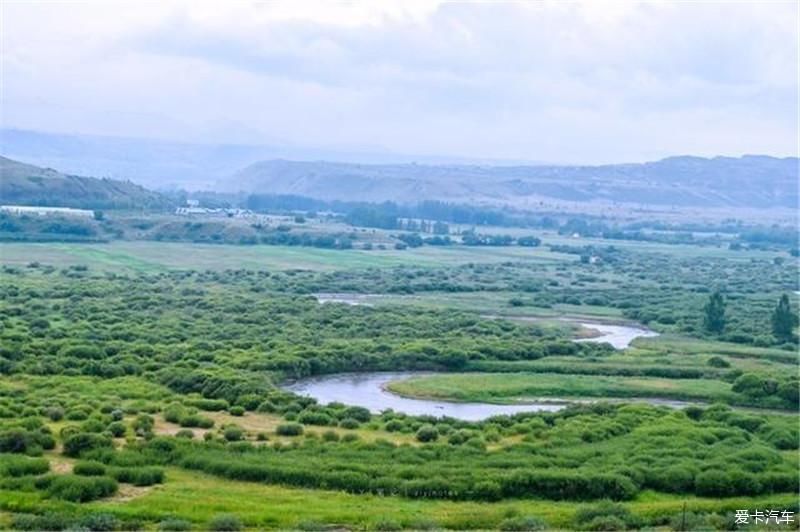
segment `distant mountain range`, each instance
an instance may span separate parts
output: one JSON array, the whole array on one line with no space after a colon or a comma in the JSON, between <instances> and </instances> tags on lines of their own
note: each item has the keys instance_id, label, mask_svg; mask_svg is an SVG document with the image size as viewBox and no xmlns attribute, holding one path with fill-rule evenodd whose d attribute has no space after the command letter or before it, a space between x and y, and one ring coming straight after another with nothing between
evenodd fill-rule
<instances>
[{"instance_id":1,"label":"distant mountain range","mask_svg":"<svg viewBox=\"0 0 800 532\"><path fill-rule=\"evenodd\" d=\"M685 208L709 208L798 209L798 158L777 158L766 156L721 157L709 158L680 156L647 163L580 166L529 164L522 165L456 161L434 158L421 158L414 164L408 156L377 153L359 153L286 146L210 145L130 138L55 134L3 128L0 132L0 153L7 157L77 175L87 175L129 180L153 189L183 188L231 193L292 194L327 200L418 202L422 200L439 200L459 203L509 205L525 208L569 204L579 209L588 204L617 204Z\"/></svg>"},{"instance_id":2,"label":"distant mountain range","mask_svg":"<svg viewBox=\"0 0 800 532\"><path fill-rule=\"evenodd\" d=\"M436 164L443 162L481 163L485 160L406 155L375 151L366 151L281 145L207 144L136 138L73 134L60 134L7 128L0 130L0 154L10 158L57 169L73 174L129 180L157 190L181 188L188 190L210 189L219 180L227 178L250 164L267 159L354 161L369 163L407 162L414 161Z\"/></svg>"},{"instance_id":3,"label":"distant mountain range","mask_svg":"<svg viewBox=\"0 0 800 532\"><path fill-rule=\"evenodd\" d=\"M230 192L292 194L330 200L348 200L414 202L422 200L445 200L454 202L529 205L541 200L584 203L598 202L685 207L797 208L798 204L798 159L757 156L704 158L681 156L650 163L591 166L525 166L419 165L415 164L375 165L322 162L264 161L249 166L228 179L219 181L215 188Z\"/></svg>"},{"instance_id":4,"label":"distant mountain range","mask_svg":"<svg viewBox=\"0 0 800 532\"><path fill-rule=\"evenodd\" d=\"M0 156L0 204L67 207L91 209L162 209L170 206L172 202L163 196L130 182L108 179L101 179L63 174L55 170L26 164Z\"/></svg>"}]
</instances>

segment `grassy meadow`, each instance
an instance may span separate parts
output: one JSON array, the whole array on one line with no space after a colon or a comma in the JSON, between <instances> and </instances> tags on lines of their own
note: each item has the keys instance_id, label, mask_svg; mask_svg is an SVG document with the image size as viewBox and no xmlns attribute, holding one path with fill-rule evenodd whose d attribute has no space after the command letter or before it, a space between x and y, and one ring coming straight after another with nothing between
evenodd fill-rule
<instances>
[{"instance_id":1,"label":"grassy meadow","mask_svg":"<svg viewBox=\"0 0 800 532\"><path fill-rule=\"evenodd\" d=\"M596 398L607 399L655 397L669 399L710 402L731 400L732 396L729 384L717 380L614 377L598 375L566 375L542 373L453 373L444 375L422 376L390 383L388 387L392 392L408 397L469 402L507 403L532 402L540 398Z\"/></svg>"},{"instance_id":2,"label":"grassy meadow","mask_svg":"<svg viewBox=\"0 0 800 532\"><path fill-rule=\"evenodd\" d=\"M628 242L593 249L597 262L583 261L587 241L549 235L561 248L434 246L404 249L326 249L314 247L138 241L0 244L0 527L20 529L164 530L303 529L644 529L731 529L735 509L796 508L798 462L796 339L773 335L770 316L780 295L789 292L796 307L796 261L766 251L736 252L721 248ZM580 400L560 411L501 416L474 422L328 404L285 391L285 382L339 372L422 371L426 375L389 383L390 391L414 397L510 404L542 398ZM592 333L574 321L645 325L661 335L636 339L625 351L600 343L573 342ZM703 310L713 286L725 287L726 327L716 333L704 327ZM313 294L358 295L359 305L319 303ZM677 409L636 402L634 398L680 399L693 405Z\"/></svg>"}]
</instances>

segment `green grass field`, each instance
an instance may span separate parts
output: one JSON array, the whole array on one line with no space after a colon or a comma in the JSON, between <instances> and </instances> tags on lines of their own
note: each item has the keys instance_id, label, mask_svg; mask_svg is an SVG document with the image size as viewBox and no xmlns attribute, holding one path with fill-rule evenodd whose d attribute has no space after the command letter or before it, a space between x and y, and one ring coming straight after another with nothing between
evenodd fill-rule
<instances>
[{"instance_id":1,"label":"green grass field","mask_svg":"<svg viewBox=\"0 0 800 532\"><path fill-rule=\"evenodd\" d=\"M473 402L511 403L535 399L539 397L602 397L606 398L649 397L711 401L730 397L730 385L721 381L701 379L630 378L595 375L582 375L538 373L457 373L449 374L422 376L390 383L388 387L391 391L406 396Z\"/></svg>"},{"instance_id":2,"label":"green grass field","mask_svg":"<svg viewBox=\"0 0 800 532\"><path fill-rule=\"evenodd\" d=\"M530 261L534 262L575 261L575 256L551 252L543 248L528 248L512 247L496 249L489 254L483 249L475 247L425 247L403 250L332 250L308 247L220 245L142 241L117 241L103 244L43 243L0 243L0 263L10 265L23 266L31 262L61 266L82 264L101 270L152 273L169 270L278 269L305 269L327 271L346 269L396 266L400 265L433 266L457 265L474 262Z\"/></svg>"},{"instance_id":3,"label":"green grass field","mask_svg":"<svg viewBox=\"0 0 800 532\"><path fill-rule=\"evenodd\" d=\"M580 506L570 502L530 499L505 501L493 503L418 500L367 495L356 495L333 491L299 489L228 480L169 467L166 482L162 485L120 493L112 499L82 505L40 498L36 493L0 491L0 525L8 523L8 512L22 512L34 508L69 513L96 511L110 513L122 518L156 521L172 518L180 518L202 526L218 515L232 513L240 517L246 526L257 528L289 529L313 523L330 523L358 529L381 529L392 523L411 528L421 528L435 526L451 529L496 529L504 519L516 516L535 516L545 520L550 527L568 527ZM645 517L679 517L685 503L687 512L714 512L730 516L739 508L790 508L796 501L796 494L783 494L759 497L717 499L691 496L676 496L644 491L637 499L623 504L634 514Z\"/></svg>"}]
</instances>

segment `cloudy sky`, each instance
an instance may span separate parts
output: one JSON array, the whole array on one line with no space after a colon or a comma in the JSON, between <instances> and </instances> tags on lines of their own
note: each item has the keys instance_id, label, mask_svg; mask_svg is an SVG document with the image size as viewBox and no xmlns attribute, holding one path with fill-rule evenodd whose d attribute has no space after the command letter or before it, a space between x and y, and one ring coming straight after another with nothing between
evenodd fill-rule
<instances>
[{"instance_id":1,"label":"cloudy sky","mask_svg":"<svg viewBox=\"0 0 800 532\"><path fill-rule=\"evenodd\" d=\"M2 0L2 126L49 131L151 137L192 141L282 144L421 154L580 163L640 161L676 154L709 155L755 153L795 155L798 147L798 2L597 2L439 3L434 1L288 2L18 2Z\"/></svg>"}]
</instances>

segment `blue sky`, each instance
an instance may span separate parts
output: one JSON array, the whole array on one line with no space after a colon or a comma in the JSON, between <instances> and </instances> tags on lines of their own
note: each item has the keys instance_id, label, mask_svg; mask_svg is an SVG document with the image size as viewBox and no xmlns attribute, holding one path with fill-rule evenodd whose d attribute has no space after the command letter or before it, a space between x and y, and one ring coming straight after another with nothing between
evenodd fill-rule
<instances>
[{"instance_id":1,"label":"blue sky","mask_svg":"<svg viewBox=\"0 0 800 532\"><path fill-rule=\"evenodd\" d=\"M2 126L52 131L151 137L191 141L284 144L405 153L575 163L642 161L675 154L738 155L745 153L796 155L798 143L798 2L519 2L513 3L367 2L299 2L2 2Z\"/></svg>"}]
</instances>

